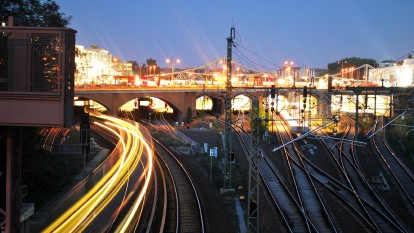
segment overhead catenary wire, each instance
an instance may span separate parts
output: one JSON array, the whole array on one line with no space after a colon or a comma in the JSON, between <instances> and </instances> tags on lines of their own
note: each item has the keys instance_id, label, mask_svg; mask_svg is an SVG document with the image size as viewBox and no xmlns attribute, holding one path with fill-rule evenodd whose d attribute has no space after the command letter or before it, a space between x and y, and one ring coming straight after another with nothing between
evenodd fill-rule
<instances>
[{"instance_id":1,"label":"overhead catenary wire","mask_svg":"<svg viewBox=\"0 0 414 233\"><path fill-rule=\"evenodd\" d=\"M279 69L281 69L281 67L267 59L261 56L256 53L245 47L241 45L242 38L239 32L236 30L237 35L235 39L236 39L236 43L235 41L234 46L236 48L233 52L239 59L242 64L242 61L246 62L255 66L274 71L276 71ZM275 67L278 67L276 68L270 68L260 64L254 61L242 52L239 48L243 49L248 52L252 54L256 57L261 59Z\"/></svg>"}]
</instances>

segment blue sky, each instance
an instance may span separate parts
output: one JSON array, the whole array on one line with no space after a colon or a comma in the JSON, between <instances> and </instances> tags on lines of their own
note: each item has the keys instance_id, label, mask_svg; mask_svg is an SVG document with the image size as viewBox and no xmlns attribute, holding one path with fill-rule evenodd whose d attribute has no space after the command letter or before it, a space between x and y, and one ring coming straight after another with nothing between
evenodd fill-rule
<instances>
[{"instance_id":1,"label":"blue sky","mask_svg":"<svg viewBox=\"0 0 414 233\"><path fill-rule=\"evenodd\" d=\"M347 57L356 57L371 58L379 61L387 59L397 59L414 50L414 0L293 0L289 1L267 0L258 1L238 0L155 0L148 1L129 0L55 0L64 14L74 17L69 26L77 31L77 43L88 47L93 43L126 61L134 60L140 63L145 62L147 58L155 59L160 67L168 67L164 59L173 57L181 60L180 68L199 66L226 56L226 39L229 35L231 26L235 26L237 46L234 50L233 59L249 67L257 68L259 64L261 70L276 69L287 60L294 61L295 66L304 66L314 68L326 68L328 63Z\"/></svg>"}]
</instances>

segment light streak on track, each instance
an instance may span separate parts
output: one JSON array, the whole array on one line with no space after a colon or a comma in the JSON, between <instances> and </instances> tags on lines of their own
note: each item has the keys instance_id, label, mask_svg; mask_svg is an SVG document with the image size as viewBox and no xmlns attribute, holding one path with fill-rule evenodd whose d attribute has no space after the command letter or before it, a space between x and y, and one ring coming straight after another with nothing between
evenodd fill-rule
<instances>
[{"instance_id":1,"label":"light streak on track","mask_svg":"<svg viewBox=\"0 0 414 233\"><path fill-rule=\"evenodd\" d=\"M121 146L121 154L118 160L114 165L102 178L97 184L78 201L44 230L44 232L79 232L85 230L88 226L114 198L124 187L128 187L129 178L135 169L141 164L145 166L139 180L144 180L141 188L137 190L139 193L131 208L123 221L121 219L122 225L116 230L124 232L129 227L129 224L134 224L131 219L138 215L142 209L146 193L150 183L153 170L153 157L152 146L147 143L140 131L138 124L134 124L117 118L96 113L90 113L95 117L105 121L105 123L94 122L95 124L106 129L119 137ZM144 165L141 160L144 153L148 156L147 163Z\"/></svg>"}]
</instances>

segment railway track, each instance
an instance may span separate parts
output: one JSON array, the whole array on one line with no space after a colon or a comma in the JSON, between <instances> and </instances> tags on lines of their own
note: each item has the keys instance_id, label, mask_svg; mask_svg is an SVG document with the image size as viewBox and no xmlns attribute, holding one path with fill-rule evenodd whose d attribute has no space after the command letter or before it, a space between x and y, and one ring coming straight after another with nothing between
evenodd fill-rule
<instances>
[{"instance_id":1,"label":"railway track","mask_svg":"<svg viewBox=\"0 0 414 233\"><path fill-rule=\"evenodd\" d=\"M265 157L260 163L261 176L269 193L275 193L271 196L284 219L287 231L292 232L298 231L305 232L342 232L344 228L335 220L343 217L331 214L335 211L330 206L332 199L345 210L342 214L353 217L354 224L358 224L363 232L409 232L408 228L400 223L397 216L387 206L381 199L372 194L364 180L363 173L357 164L356 154L352 153L354 145L344 146L346 141L353 140L351 124L347 124L347 131L342 138L336 152L333 145L338 143L327 140L319 140L324 144L332 159L336 172L326 172L317 165L313 163L304 155L300 151L294 143L291 147L285 148L285 159L284 163L289 168L287 173L281 173L269 158ZM312 216L306 208L315 208L316 204L320 206L317 214ZM294 138L288 137L282 138L282 133L278 132L279 141L283 143ZM314 190L313 200L309 203L309 190ZM309 181L310 186L302 186L305 179ZM297 189L304 189L308 192L301 192ZM336 173L340 173L335 177L331 175ZM284 134L288 135L286 127ZM268 163L265 167L263 163ZM349 150L348 154L344 153ZM301 171L302 175L298 175Z\"/></svg>"},{"instance_id":2,"label":"railway track","mask_svg":"<svg viewBox=\"0 0 414 233\"><path fill-rule=\"evenodd\" d=\"M385 166L392 175L392 176L398 184L404 194L412 207L414 207L414 175L412 171L403 163L397 154L393 151L388 142L385 136L385 129L378 134L373 137L371 141L375 147L376 151L384 163ZM382 120L382 125L384 124Z\"/></svg>"},{"instance_id":3,"label":"railway track","mask_svg":"<svg viewBox=\"0 0 414 233\"><path fill-rule=\"evenodd\" d=\"M292 180L296 180L297 185L295 185L298 195L298 199L301 199L302 203L302 208L304 208L309 217L309 221L314 225L316 231L324 231L338 232L330 214L327 209L326 204L322 198L320 192L312 179L311 172L303 158L305 157L294 142L291 147L284 147L285 159L291 164L292 170ZM281 129L277 126L277 131L283 130L279 135L282 145L283 144L294 139L286 125L283 123Z\"/></svg>"},{"instance_id":4,"label":"railway track","mask_svg":"<svg viewBox=\"0 0 414 233\"><path fill-rule=\"evenodd\" d=\"M376 155L382 163L384 170L384 174L381 179L378 178L376 183L379 185L386 186L385 188L393 188L397 190L398 196L403 204L400 205L400 213L401 219L405 221L409 225L414 229L414 224L409 224L413 221L410 221L414 215L414 177L413 173L404 163L399 157L392 149L387 140L385 136L385 129L384 129L371 138L371 143L375 150ZM384 119L382 119L380 123L379 127L382 128L384 124ZM397 199L396 196L393 201Z\"/></svg>"},{"instance_id":5,"label":"railway track","mask_svg":"<svg viewBox=\"0 0 414 233\"><path fill-rule=\"evenodd\" d=\"M43 137L42 147L46 150L50 152L54 151L54 150L58 149L64 135L66 135L69 130L69 129L62 128L58 127L55 127L51 128L43 128L39 134Z\"/></svg>"},{"instance_id":6,"label":"railway track","mask_svg":"<svg viewBox=\"0 0 414 233\"><path fill-rule=\"evenodd\" d=\"M176 157L173 152L166 147L159 141L154 138L154 148L159 169L157 169L157 183L158 190L154 192L159 194L155 206L151 212L151 215L155 214L157 208L164 211L158 211L156 219L162 219L157 221L157 225L153 224L154 219L148 218L148 222L142 224L147 225L146 232L199 232L204 233L206 230L205 221L201 201L195 185L190 175L187 171L184 166ZM169 124L165 120L161 113L156 113L155 124L150 124L150 122L141 122L148 126L158 128L156 130L171 131ZM132 115L128 115L127 118L134 119Z\"/></svg>"},{"instance_id":7,"label":"railway track","mask_svg":"<svg viewBox=\"0 0 414 233\"><path fill-rule=\"evenodd\" d=\"M355 177L353 180L353 184L358 183L359 186L354 190L366 200L364 204L367 208L367 214L372 220L373 225L376 226L376 230L380 232L408 232L407 228L402 223L396 214L395 211L390 208L381 196L376 193L370 183L367 179L366 173L360 165L359 157L356 148L354 141L355 137L358 132L354 132L349 139L353 141L349 146L349 153L341 153L345 156L347 156L349 162L351 163L355 170ZM344 117L347 122L350 123L354 121L348 117ZM348 151L348 148L341 151Z\"/></svg>"},{"instance_id":8,"label":"railway track","mask_svg":"<svg viewBox=\"0 0 414 233\"><path fill-rule=\"evenodd\" d=\"M327 227L320 227L327 222L321 223L319 222L315 224L315 216L312 216L313 220L311 219L310 214L306 207L302 197L305 195L308 199L310 195L319 195L311 192L316 191L315 185L311 182L306 184L312 187L306 186L303 183L306 176L305 171L298 167L300 166L294 162L290 163L292 158L288 158L288 164L292 180L288 181L278 171L268 157L264 157L264 159L259 161L260 174L267 192L269 193L274 204L282 217L287 232L312 232L321 230L322 231L336 232L335 228ZM238 135L247 151L246 132L241 128L240 128L238 133ZM321 213L325 212L320 207L313 210ZM307 202L306 206L311 204L314 209L316 203ZM294 188L289 187L287 183L293 183ZM311 197L318 199L317 204L321 200L315 196ZM330 226L334 226L331 222ZM322 208L325 205L321 204Z\"/></svg>"},{"instance_id":9,"label":"railway track","mask_svg":"<svg viewBox=\"0 0 414 233\"><path fill-rule=\"evenodd\" d=\"M259 161L260 175L263 182L261 186L266 189L283 223L283 229L287 232L343 232L346 227L342 219L346 218L364 232L411 232L412 226L401 218L395 209L391 208L383 196L378 194L369 181L366 172L362 166L355 141L355 136L352 119L345 117L342 123L345 130L338 142L328 138L316 140L322 145L333 166L327 168L310 160L308 155L302 153L300 147L294 143L286 147L279 153L284 156L271 156L277 159L266 156ZM413 182L412 173L406 167L393 153L385 139L379 134L371 140L378 147L377 151L386 167L390 167L386 172L391 174L396 183L400 186L401 194L409 207L404 207L409 210L408 216L412 216ZM282 144L294 139L284 124L280 124L276 126L278 141ZM239 138L243 141L245 151L248 150L246 132L238 129ZM280 170L280 161L285 165L285 171ZM338 213L333 206L339 206L342 212ZM167 123L164 130L171 131L170 127ZM267 155L266 149L261 149L263 155ZM384 151L389 150L388 156ZM157 129L163 130L164 126ZM164 124L158 122L157 125Z\"/></svg>"},{"instance_id":10,"label":"railway track","mask_svg":"<svg viewBox=\"0 0 414 233\"><path fill-rule=\"evenodd\" d=\"M171 200L175 200L174 209L177 211L171 211L174 213L174 217L169 217L175 219L175 232L205 232L205 228L204 217L201 202L195 186L189 174L184 167L169 149L163 146L159 141L155 140L155 148L157 152L157 158L165 165L172 182L174 191L168 193L172 194L168 197L170 205ZM169 221L170 225L174 221Z\"/></svg>"},{"instance_id":11,"label":"railway track","mask_svg":"<svg viewBox=\"0 0 414 233\"><path fill-rule=\"evenodd\" d=\"M327 181L318 177L321 175L313 175L314 171L310 172L302 159L303 156L294 144L289 148L284 148L284 163L289 169L288 173L282 174L268 156L264 156L262 160L259 160L260 174L265 188L281 217L287 232L338 232L338 231L331 214L327 207L325 202L321 196L319 188L323 187L329 189L338 196L334 189L326 185ZM276 126L281 127L278 131L279 142L284 143L293 139L291 135L288 135L286 126ZM247 142L248 137L243 127L238 127L238 134L247 152ZM283 130L287 136L283 137L279 130ZM342 198L342 202L346 202L346 205L351 205ZM265 154L262 148L261 153Z\"/></svg>"},{"instance_id":12,"label":"railway track","mask_svg":"<svg viewBox=\"0 0 414 233\"><path fill-rule=\"evenodd\" d=\"M364 170L359 164L358 157L356 153L356 147L355 143L352 143L355 135L351 127L353 120L344 116L345 130L339 143L328 140L320 140L335 162L337 170L341 172L342 182L336 181L335 186L347 191L346 197L366 220L365 223L373 230L380 232L409 232L406 226L402 224L399 218L396 214L394 210L390 209L386 202L373 189L368 181ZM336 145L335 149L332 144Z\"/></svg>"}]
</instances>

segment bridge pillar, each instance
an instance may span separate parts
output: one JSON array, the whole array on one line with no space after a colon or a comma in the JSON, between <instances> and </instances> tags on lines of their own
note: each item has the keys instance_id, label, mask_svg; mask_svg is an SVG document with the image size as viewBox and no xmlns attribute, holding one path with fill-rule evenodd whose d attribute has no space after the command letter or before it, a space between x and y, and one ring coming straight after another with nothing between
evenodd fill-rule
<instances>
[{"instance_id":1,"label":"bridge pillar","mask_svg":"<svg viewBox=\"0 0 414 233\"><path fill-rule=\"evenodd\" d=\"M129 101L133 99L133 97L129 95L125 95L124 93L114 92L113 94L112 92L110 96L108 114L112 116L118 116L119 108L124 104Z\"/></svg>"},{"instance_id":2,"label":"bridge pillar","mask_svg":"<svg viewBox=\"0 0 414 233\"><path fill-rule=\"evenodd\" d=\"M221 115L222 113L222 109L224 108L223 101L221 99L217 98L212 98L213 104L212 112L214 116Z\"/></svg>"},{"instance_id":3,"label":"bridge pillar","mask_svg":"<svg viewBox=\"0 0 414 233\"><path fill-rule=\"evenodd\" d=\"M11 126L6 128L6 186L4 190L6 199L5 204L5 213L6 219L4 222L5 224L5 232L20 232L21 206L22 201L21 188L21 161L22 139L22 127L15 127ZM0 225L2 228L4 225ZM3 212L2 208L0 208Z\"/></svg>"},{"instance_id":4,"label":"bridge pillar","mask_svg":"<svg viewBox=\"0 0 414 233\"><path fill-rule=\"evenodd\" d=\"M225 101L219 101L218 104L219 108L219 112L218 112L220 116L223 115L224 115L225 107Z\"/></svg>"},{"instance_id":5,"label":"bridge pillar","mask_svg":"<svg viewBox=\"0 0 414 233\"><path fill-rule=\"evenodd\" d=\"M184 120L184 116L182 112L178 112L177 115L177 122L183 122Z\"/></svg>"},{"instance_id":6,"label":"bridge pillar","mask_svg":"<svg viewBox=\"0 0 414 233\"><path fill-rule=\"evenodd\" d=\"M174 100L176 100L178 109L182 112L180 113L186 113L188 108L191 108L193 114L194 113L196 112L196 93L194 92L184 92L183 94L183 98L178 97Z\"/></svg>"}]
</instances>

